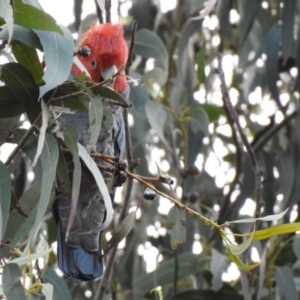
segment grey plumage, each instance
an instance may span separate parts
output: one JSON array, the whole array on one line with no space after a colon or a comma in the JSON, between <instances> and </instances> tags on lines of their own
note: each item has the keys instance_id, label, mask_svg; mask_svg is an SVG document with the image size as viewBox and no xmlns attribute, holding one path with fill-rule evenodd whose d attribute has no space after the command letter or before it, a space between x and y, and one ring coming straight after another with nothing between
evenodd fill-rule
<instances>
[{"instance_id":1,"label":"grey plumage","mask_svg":"<svg viewBox=\"0 0 300 300\"><path fill-rule=\"evenodd\" d=\"M103 272L100 237L101 232L97 230L105 220L106 212L102 196L92 175L82 161L81 163L82 173L79 198L74 221L67 241L65 241L67 226L71 208L71 195L66 195L55 200L53 207L53 211L54 217L58 226L57 240L58 246L58 263L59 267L63 273L74 278L76 282L81 281L91 280L101 276ZM125 139L124 124L122 113L122 107L114 105L110 105L108 100L103 99L102 101L105 108L110 110L113 116L111 126L102 126L97 142L95 146L95 151L103 154L115 156L121 156L124 150ZM88 147L90 142L89 123L89 118L88 113L78 110L74 110L76 114L62 114L59 119L59 123L77 127L79 141L84 147ZM64 154L68 168L70 180L72 182L73 167L72 156L69 152ZM106 182L111 182L112 174L108 172L101 172ZM122 95L127 100L129 92L129 86ZM111 196L113 202L113 190ZM105 164L102 160L100 164Z\"/></svg>"}]
</instances>

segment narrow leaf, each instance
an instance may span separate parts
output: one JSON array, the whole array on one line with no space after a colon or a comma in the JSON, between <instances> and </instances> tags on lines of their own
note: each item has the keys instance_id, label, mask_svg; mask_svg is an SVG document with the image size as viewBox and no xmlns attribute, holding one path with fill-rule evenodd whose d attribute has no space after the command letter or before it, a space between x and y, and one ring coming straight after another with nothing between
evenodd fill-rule
<instances>
[{"instance_id":1,"label":"narrow leaf","mask_svg":"<svg viewBox=\"0 0 300 300\"><path fill-rule=\"evenodd\" d=\"M136 222L136 212L132 211L134 212L129 213L125 218L112 233L112 237L108 242L108 248L106 251L106 252L110 249L117 245L123 239L129 234Z\"/></svg>"},{"instance_id":2,"label":"narrow leaf","mask_svg":"<svg viewBox=\"0 0 300 300\"><path fill-rule=\"evenodd\" d=\"M168 220L169 228L168 233L170 234L171 238L171 247L173 250L177 249L178 244L183 244L186 240L186 229L182 224L185 220L185 211L181 209L176 206L173 206L170 210L168 216Z\"/></svg>"},{"instance_id":3,"label":"narrow leaf","mask_svg":"<svg viewBox=\"0 0 300 300\"><path fill-rule=\"evenodd\" d=\"M238 245L232 244L230 244L226 241L227 244L230 249L230 252L234 255L239 255L246 251L250 246L253 240L254 232L255 231L253 231L250 237L247 239L242 243Z\"/></svg>"},{"instance_id":4,"label":"narrow leaf","mask_svg":"<svg viewBox=\"0 0 300 300\"><path fill-rule=\"evenodd\" d=\"M283 234L294 233L292 232L300 231L300 224L299 222L297 223L290 223L278 225L273 226L266 229L260 230L255 231L254 234L253 239L256 240L261 240L269 238L275 236Z\"/></svg>"},{"instance_id":5,"label":"narrow leaf","mask_svg":"<svg viewBox=\"0 0 300 300\"><path fill-rule=\"evenodd\" d=\"M258 221L276 221L280 219L286 214L289 209L288 207L286 210L278 214L265 216L264 217L254 218L247 218L239 220L227 222L230 223L252 223Z\"/></svg>"},{"instance_id":6,"label":"narrow leaf","mask_svg":"<svg viewBox=\"0 0 300 300\"><path fill-rule=\"evenodd\" d=\"M296 6L297 2L296 1L284 0L284 6L282 14L282 39L281 43L283 58L283 64L285 64L287 60L292 54L293 50L294 38L294 23L296 11L297 11Z\"/></svg>"},{"instance_id":7,"label":"narrow leaf","mask_svg":"<svg viewBox=\"0 0 300 300\"><path fill-rule=\"evenodd\" d=\"M259 266L259 263L250 265L245 265L238 256L235 255L231 253L229 249L228 248L228 253L231 260L241 269L247 271L253 270L255 268Z\"/></svg>"},{"instance_id":8,"label":"narrow leaf","mask_svg":"<svg viewBox=\"0 0 300 300\"><path fill-rule=\"evenodd\" d=\"M99 229L104 230L110 223L112 219L113 211L112 202L106 185L104 179L95 162L90 156L82 145L78 143L79 153L80 158L81 158L94 177L99 189L101 192L105 204L106 210L106 218L102 225Z\"/></svg>"},{"instance_id":9,"label":"narrow leaf","mask_svg":"<svg viewBox=\"0 0 300 300\"><path fill-rule=\"evenodd\" d=\"M1 198L0 205L0 242L4 236L9 215L11 199L11 181L10 174L8 170L4 164L0 160L0 172L1 176L0 185L0 200Z\"/></svg>"},{"instance_id":10,"label":"narrow leaf","mask_svg":"<svg viewBox=\"0 0 300 300\"><path fill-rule=\"evenodd\" d=\"M90 128L89 126L90 138L90 143L88 146L89 149L94 151L96 146L95 146L98 140L100 134L103 116L103 108L101 99L98 97L93 97L90 102L89 109L89 122Z\"/></svg>"},{"instance_id":11,"label":"narrow leaf","mask_svg":"<svg viewBox=\"0 0 300 300\"><path fill-rule=\"evenodd\" d=\"M21 270L17 264L6 264L3 269L2 280L3 288L4 296L5 294L7 300L27 300L27 299L24 288L20 280L22 276Z\"/></svg>"},{"instance_id":12,"label":"narrow leaf","mask_svg":"<svg viewBox=\"0 0 300 300\"><path fill-rule=\"evenodd\" d=\"M35 260L43 257L48 255L53 250L52 248L48 248L48 249L41 251L38 252L33 254L27 255L29 254L25 254L17 258L13 259L10 262L9 260L9 265L13 265L16 264L20 267L23 267L27 265L29 260Z\"/></svg>"},{"instance_id":13,"label":"narrow leaf","mask_svg":"<svg viewBox=\"0 0 300 300\"><path fill-rule=\"evenodd\" d=\"M58 147L56 139L51 135L47 134L45 140L44 146L40 157L42 165L43 173L41 193L37 209L37 213L33 229L31 236L31 240L33 241L38 230L41 222L44 216L49 204L53 190L53 186L55 178L56 172L56 168L58 160Z\"/></svg>"},{"instance_id":14,"label":"narrow leaf","mask_svg":"<svg viewBox=\"0 0 300 300\"><path fill-rule=\"evenodd\" d=\"M223 272L227 269L228 265L227 261L227 257L216 250L217 249L212 248L211 253L212 258L211 259L210 266L210 270L213 276L212 282L212 286L215 291L217 291L223 286L222 277Z\"/></svg>"},{"instance_id":15,"label":"narrow leaf","mask_svg":"<svg viewBox=\"0 0 300 300\"><path fill-rule=\"evenodd\" d=\"M206 46L206 42L204 41L200 47L200 49L197 60L197 74L198 80L200 83L204 83L206 78L205 71L205 62Z\"/></svg>"},{"instance_id":16,"label":"narrow leaf","mask_svg":"<svg viewBox=\"0 0 300 300\"><path fill-rule=\"evenodd\" d=\"M76 212L79 197L81 180L81 164L79 159L78 150L78 143L77 145L78 137L78 132L76 128L74 127L70 127L64 126L63 133L64 131L64 140L67 147L72 154L72 158L74 165L73 174L72 189L71 196L72 194L71 203L71 209L67 227L66 236L66 240L68 239L68 235L70 231L73 224Z\"/></svg>"},{"instance_id":17,"label":"narrow leaf","mask_svg":"<svg viewBox=\"0 0 300 300\"><path fill-rule=\"evenodd\" d=\"M29 216L34 215L33 218L35 217L34 210L37 206L38 201L40 196L41 188L41 181L32 185L22 196L18 202L18 206L11 211L9 215L7 230L6 230L4 238L12 240L14 245L20 241L14 237L18 231L22 228L22 231L26 227L25 222L28 218L23 215ZM31 228L30 227L25 234L29 232ZM33 222L32 225L33 227Z\"/></svg>"},{"instance_id":18,"label":"narrow leaf","mask_svg":"<svg viewBox=\"0 0 300 300\"><path fill-rule=\"evenodd\" d=\"M38 140L37 151L33 161L32 164L33 168L35 166L40 155L43 149L46 133L46 129L47 129L50 116L50 113L48 108L44 101L42 99L41 103L42 111L42 125L40 129L39 138Z\"/></svg>"}]
</instances>

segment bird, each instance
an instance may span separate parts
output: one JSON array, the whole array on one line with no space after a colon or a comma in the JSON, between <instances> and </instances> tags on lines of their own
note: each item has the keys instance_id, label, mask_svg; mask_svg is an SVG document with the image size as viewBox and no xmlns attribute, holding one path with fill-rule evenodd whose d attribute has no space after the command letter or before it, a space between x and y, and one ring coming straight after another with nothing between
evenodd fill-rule
<instances>
[{"instance_id":1,"label":"bird","mask_svg":"<svg viewBox=\"0 0 300 300\"><path fill-rule=\"evenodd\" d=\"M52 209L57 226L57 256L59 269L67 276L73 278L74 284L95 279L101 277L103 273L101 234L100 228L106 217L106 208L100 191L91 173L81 160L81 182L76 214L69 234L66 236L68 222L71 209L71 195L56 196ZM81 75L84 70L95 83L99 83L113 71L120 70L114 80L112 88L127 100L129 93L129 87L124 72L121 67L126 65L128 54L128 48L123 35L123 25L119 23L107 23L103 24L94 24L82 35L74 57L77 61L72 67L70 78ZM102 126L94 151L108 155L121 156L124 151L125 133L121 107L102 99L103 105L112 112L113 118L110 128ZM75 109L73 114L62 114L58 119L58 123L76 127L78 134L78 142L87 149L90 143L89 122L89 116L87 112ZM71 153L64 152L64 156L68 169L71 183L74 166ZM113 174L101 171L107 184L111 179ZM114 188L110 195L113 203Z\"/></svg>"}]
</instances>

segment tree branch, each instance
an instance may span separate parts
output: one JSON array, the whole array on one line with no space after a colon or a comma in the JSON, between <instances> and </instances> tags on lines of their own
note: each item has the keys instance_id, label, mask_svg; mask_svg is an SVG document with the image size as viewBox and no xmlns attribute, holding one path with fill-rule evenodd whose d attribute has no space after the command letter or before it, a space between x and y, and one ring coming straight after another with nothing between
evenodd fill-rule
<instances>
[{"instance_id":1,"label":"tree branch","mask_svg":"<svg viewBox=\"0 0 300 300\"><path fill-rule=\"evenodd\" d=\"M228 110L231 117L234 122L243 144L245 147L249 156L252 166L254 172L255 180L255 196L256 208L254 217L259 218L261 205L260 201L261 197L261 171L253 149L247 139L244 133L238 118L238 116L231 102L229 92L225 82L225 78L224 73L222 66L222 56L223 55L219 54L218 59L218 69L221 82L221 86L223 98L223 100Z\"/></svg>"}]
</instances>

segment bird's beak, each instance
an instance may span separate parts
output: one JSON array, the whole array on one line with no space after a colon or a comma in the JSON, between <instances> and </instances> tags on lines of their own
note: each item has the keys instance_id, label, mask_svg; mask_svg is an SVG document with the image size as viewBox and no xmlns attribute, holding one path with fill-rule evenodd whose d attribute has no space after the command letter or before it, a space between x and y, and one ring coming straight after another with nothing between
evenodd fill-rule
<instances>
[{"instance_id":1,"label":"bird's beak","mask_svg":"<svg viewBox=\"0 0 300 300\"><path fill-rule=\"evenodd\" d=\"M113 75L117 73L118 70L116 66L114 64L113 66L107 69L102 72L101 73L102 78L105 80L112 77Z\"/></svg>"}]
</instances>

